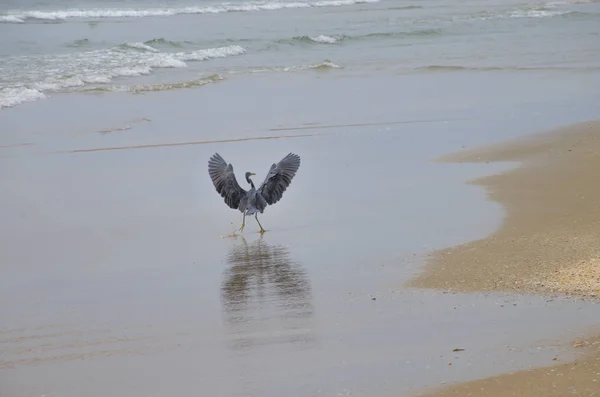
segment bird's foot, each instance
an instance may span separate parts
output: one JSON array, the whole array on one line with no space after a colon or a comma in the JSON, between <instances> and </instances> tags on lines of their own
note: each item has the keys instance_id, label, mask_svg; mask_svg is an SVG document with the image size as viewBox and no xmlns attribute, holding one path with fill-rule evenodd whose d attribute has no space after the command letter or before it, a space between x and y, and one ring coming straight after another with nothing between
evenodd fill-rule
<instances>
[{"instance_id":1,"label":"bird's foot","mask_svg":"<svg viewBox=\"0 0 600 397\"><path fill-rule=\"evenodd\" d=\"M258 232L261 234L263 234L267 231L265 229L261 227L260 231Z\"/></svg>"},{"instance_id":2,"label":"bird's foot","mask_svg":"<svg viewBox=\"0 0 600 397\"><path fill-rule=\"evenodd\" d=\"M241 224L243 225L236 231L239 231L241 233L243 230L245 226L245 224Z\"/></svg>"}]
</instances>

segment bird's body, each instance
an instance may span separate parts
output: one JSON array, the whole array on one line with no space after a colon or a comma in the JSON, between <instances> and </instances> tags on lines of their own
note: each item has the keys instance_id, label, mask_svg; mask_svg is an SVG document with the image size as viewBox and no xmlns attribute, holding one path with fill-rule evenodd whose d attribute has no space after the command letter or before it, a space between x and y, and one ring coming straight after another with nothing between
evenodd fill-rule
<instances>
[{"instance_id":1,"label":"bird's body","mask_svg":"<svg viewBox=\"0 0 600 397\"><path fill-rule=\"evenodd\" d=\"M247 191L238 184L231 164L227 164L217 152L209 159L208 166L209 175L217 192L223 197L225 202L230 208L238 210L244 214L243 221L240 231L244 228L246 215L254 215L261 229L261 234L265 231L258 220L258 213L263 213L267 205L272 205L279 201L295 175L300 165L300 156L290 153L277 163L272 165L264 181L257 190L250 177L255 173L246 172L245 177L251 188Z\"/></svg>"},{"instance_id":2,"label":"bird's body","mask_svg":"<svg viewBox=\"0 0 600 397\"><path fill-rule=\"evenodd\" d=\"M245 195L240 202L242 204L240 207L246 208L246 215L253 215L258 212L263 213L267 205L266 201L260 193L253 187L252 187ZM245 210L240 209L241 213Z\"/></svg>"}]
</instances>

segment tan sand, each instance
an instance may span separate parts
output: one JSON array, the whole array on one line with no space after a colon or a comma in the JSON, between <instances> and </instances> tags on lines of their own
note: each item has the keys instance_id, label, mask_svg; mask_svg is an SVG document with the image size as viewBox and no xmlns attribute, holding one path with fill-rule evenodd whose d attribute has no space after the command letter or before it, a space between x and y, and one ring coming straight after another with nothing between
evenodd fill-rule
<instances>
[{"instance_id":1,"label":"tan sand","mask_svg":"<svg viewBox=\"0 0 600 397\"><path fill-rule=\"evenodd\" d=\"M452 386L427 394L423 394L419 397L443 397L456 396L465 397L469 396L488 397L559 397L567 396L590 397L600 396L600 340L595 339L574 342L574 348L582 350L582 357L573 362L565 363L550 367L539 368L512 374L483 379Z\"/></svg>"},{"instance_id":2,"label":"tan sand","mask_svg":"<svg viewBox=\"0 0 600 397\"><path fill-rule=\"evenodd\" d=\"M524 165L505 173L474 180L473 184L485 186L491 199L501 203L507 208L507 216L501 228L488 238L434 252L424 272L409 282L411 286L442 289L462 292L495 290L552 293L561 293L584 297L600 297L600 271L598 266L600 254L600 122L596 121L576 125L526 140L464 153L441 159L442 161L465 162L518 161Z\"/></svg>"},{"instance_id":3,"label":"tan sand","mask_svg":"<svg viewBox=\"0 0 600 397\"><path fill-rule=\"evenodd\" d=\"M565 294L579 297L600 298L600 122L587 122L527 140L463 153L440 160L457 162L522 161L523 165L506 173L475 180L474 184L485 186L491 198L506 206L507 216L502 227L495 233L487 238L435 252L423 273L410 282L411 286L447 289L457 291L490 291L494 290ZM576 396L600 396L600 338L574 342L573 348L583 350L580 358L572 362L474 381L447 387L426 395L435 397L456 396L506 397L511 396L546 397L571 395Z\"/></svg>"}]
</instances>

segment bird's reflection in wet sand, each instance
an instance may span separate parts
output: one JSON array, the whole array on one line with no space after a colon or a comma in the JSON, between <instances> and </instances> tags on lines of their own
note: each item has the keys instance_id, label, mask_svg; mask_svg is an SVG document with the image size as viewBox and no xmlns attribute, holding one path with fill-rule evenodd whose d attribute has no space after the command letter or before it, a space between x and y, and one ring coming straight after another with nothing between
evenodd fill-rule
<instances>
[{"instance_id":1,"label":"bird's reflection in wet sand","mask_svg":"<svg viewBox=\"0 0 600 397\"><path fill-rule=\"evenodd\" d=\"M255 347L283 343L309 347L314 340L312 323L313 311L310 282L304 270L290 259L289 252L284 246L268 244L262 236L253 243L249 243L240 235L241 243L235 243L227 257L228 267L225 271L221 292L221 299L224 310L226 324L230 331L231 347L237 351L247 351Z\"/></svg>"}]
</instances>

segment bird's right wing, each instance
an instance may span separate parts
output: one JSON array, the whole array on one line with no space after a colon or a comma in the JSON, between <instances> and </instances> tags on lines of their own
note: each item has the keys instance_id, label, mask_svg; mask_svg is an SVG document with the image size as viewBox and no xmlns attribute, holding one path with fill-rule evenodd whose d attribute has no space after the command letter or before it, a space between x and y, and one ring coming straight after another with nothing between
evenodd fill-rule
<instances>
[{"instance_id":1,"label":"bird's right wing","mask_svg":"<svg viewBox=\"0 0 600 397\"><path fill-rule=\"evenodd\" d=\"M223 158L216 152L209 160L208 165L208 169L210 177L218 193L223 197L226 204L233 209L238 209L241 199L245 197L246 191L238 183L234 174L233 168L231 164L227 164Z\"/></svg>"},{"instance_id":2,"label":"bird's right wing","mask_svg":"<svg viewBox=\"0 0 600 397\"><path fill-rule=\"evenodd\" d=\"M273 164L270 169L268 174L263 183L259 188L258 191L264 198L269 205L272 205L279 201L294 177L300 165L300 156L290 153L276 164Z\"/></svg>"}]
</instances>

